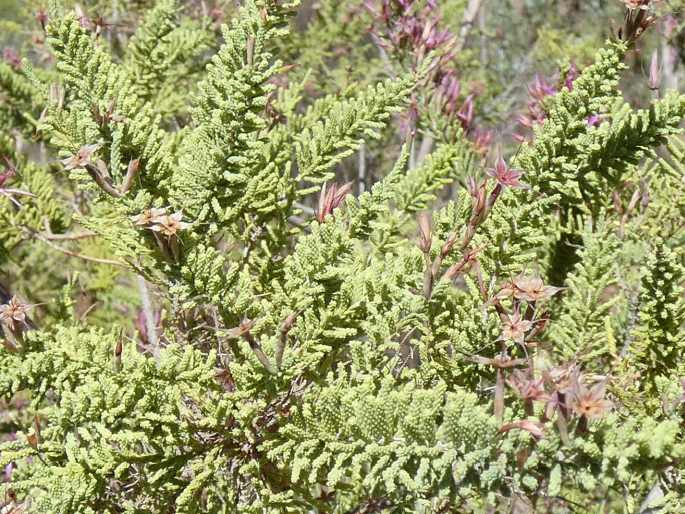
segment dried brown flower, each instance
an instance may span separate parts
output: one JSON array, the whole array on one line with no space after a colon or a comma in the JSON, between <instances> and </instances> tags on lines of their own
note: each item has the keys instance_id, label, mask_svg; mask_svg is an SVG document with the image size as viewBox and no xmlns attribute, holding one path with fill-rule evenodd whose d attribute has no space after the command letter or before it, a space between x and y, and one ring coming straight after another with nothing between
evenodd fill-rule
<instances>
[{"instance_id":1,"label":"dried brown flower","mask_svg":"<svg viewBox=\"0 0 685 514\"><path fill-rule=\"evenodd\" d=\"M549 397L544 388L544 378L535 379L531 379L526 372L517 369L513 371L512 375L507 381L508 385L514 389L520 398L524 400L539 401L548 401Z\"/></svg>"},{"instance_id":2,"label":"dried brown flower","mask_svg":"<svg viewBox=\"0 0 685 514\"><path fill-rule=\"evenodd\" d=\"M183 230L189 227L191 223L183 222L182 219L182 214L181 211L168 215L155 216L152 220L152 224L149 228L155 232L159 232L169 237L175 236L179 230Z\"/></svg>"},{"instance_id":3,"label":"dried brown flower","mask_svg":"<svg viewBox=\"0 0 685 514\"><path fill-rule=\"evenodd\" d=\"M521 300L525 300L529 302L533 302L546 299L552 296L564 288L549 286L545 286L541 278L537 277L530 277L520 276L515 279L511 285L513 286L512 291L514 298Z\"/></svg>"},{"instance_id":4,"label":"dried brown flower","mask_svg":"<svg viewBox=\"0 0 685 514\"><path fill-rule=\"evenodd\" d=\"M167 214L167 208L151 208L147 209L140 214L132 217L131 218L135 225L142 226L147 226L153 223L155 220L160 219Z\"/></svg>"},{"instance_id":5,"label":"dried brown flower","mask_svg":"<svg viewBox=\"0 0 685 514\"><path fill-rule=\"evenodd\" d=\"M520 344L524 343L525 333L528 332L532 327L534 322L522 318L519 311L517 309L512 315L507 314L505 319L503 321L503 329L501 339L504 340L510 340Z\"/></svg>"},{"instance_id":6,"label":"dried brown flower","mask_svg":"<svg viewBox=\"0 0 685 514\"><path fill-rule=\"evenodd\" d=\"M589 420L600 418L612 409L612 403L603 397L605 396L606 381L602 381L598 383L590 389L585 386L579 376L577 375L575 382L571 399L571 407L576 414Z\"/></svg>"},{"instance_id":7,"label":"dried brown flower","mask_svg":"<svg viewBox=\"0 0 685 514\"><path fill-rule=\"evenodd\" d=\"M7 304L0 305L0 321L7 325L13 332L15 329L15 321L26 325L26 314L29 309L33 307L32 305L25 304L19 301L16 296L13 296Z\"/></svg>"},{"instance_id":8,"label":"dried brown flower","mask_svg":"<svg viewBox=\"0 0 685 514\"><path fill-rule=\"evenodd\" d=\"M91 144L89 145L84 145L72 156L61 160L62 164L64 165L66 170L72 170L78 168L82 168L91 163L93 154L102 146L98 144Z\"/></svg>"}]
</instances>

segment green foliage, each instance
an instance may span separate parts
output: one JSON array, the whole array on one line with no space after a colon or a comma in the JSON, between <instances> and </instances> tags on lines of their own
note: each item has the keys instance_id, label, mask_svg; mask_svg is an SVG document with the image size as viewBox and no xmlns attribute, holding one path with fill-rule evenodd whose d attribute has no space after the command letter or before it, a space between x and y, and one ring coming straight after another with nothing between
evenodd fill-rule
<instances>
[{"instance_id":1,"label":"green foliage","mask_svg":"<svg viewBox=\"0 0 685 514\"><path fill-rule=\"evenodd\" d=\"M310 32L293 30L294 13L304 16L308 8L273 0L246 0L218 30L210 16L174 0L158 0L123 41L66 9L51 8L46 41L54 57L54 67L0 65L0 91L10 99L0 107L0 156L8 155L0 200L0 239L9 291L0 286L0 394L11 413L0 420L1 507L32 512L78 513L493 512L528 508L528 512L640 512L647 503L677 513L685 506L683 360L685 311L682 242L683 151L678 128L685 113L685 97L672 92L634 109L618 88L628 44L610 40L572 84L542 101L545 119L513 158L486 169L492 159L465 112L448 111L437 89L452 72L451 48L465 44L466 32L432 54L427 42L393 51L359 32L372 11L350 20L329 1L317 8ZM336 37L354 33L361 54L336 54ZM450 16L467 16L469 2L446 2ZM341 83L345 65L360 66ZM432 13L429 1L410 12ZM469 61L468 49L455 62Z\"/></svg>"}]
</instances>

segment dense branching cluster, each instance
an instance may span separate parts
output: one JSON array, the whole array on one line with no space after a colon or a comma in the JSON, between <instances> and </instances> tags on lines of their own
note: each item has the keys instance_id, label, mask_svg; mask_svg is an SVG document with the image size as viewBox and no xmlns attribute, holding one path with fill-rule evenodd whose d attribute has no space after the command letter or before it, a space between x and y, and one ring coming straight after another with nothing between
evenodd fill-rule
<instances>
[{"instance_id":1,"label":"dense branching cluster","mask_svg":"<svg viewBox=\"0 0 685 514\"><path fill-rule=\"evenodd\" d=\"M330 81L312 94L310 76L285 59L300 59L316 78L325 72L326 48L296 50L317 37L290 30L297 1L245 0L218 29L215 17L193 15L174 0L158 0L126 41L106 39L93 21L54 2L42 21L54 65L33 68L28 61L0 64L0 158L0 258L14 280L0 296L0 409L1 512L77 513L522 512L682 512L685 508L685 321L683 236L685 151L678 132L685 112L685 97L672 90L639 109L627 102L618 86L624 60L641 31L631 9L623 32L598 50L594 62L539 100L540 115L529 138L507 159L487 149L489 139L473 127L473 98L458 93L454 69L444 67L463 45L463 36L439 31L432 1L423 11L409 2L368 2L362 12L383 13L373 35L392 74L332 92ZM356 157L360 159L358 183L342 183L339 170ZM393 17L432 28L419 34L392 24ZM379 165L373 185L362 176L368 161ZM324 5L319 16L336 16Z\"/></svg>"}]
</instances>

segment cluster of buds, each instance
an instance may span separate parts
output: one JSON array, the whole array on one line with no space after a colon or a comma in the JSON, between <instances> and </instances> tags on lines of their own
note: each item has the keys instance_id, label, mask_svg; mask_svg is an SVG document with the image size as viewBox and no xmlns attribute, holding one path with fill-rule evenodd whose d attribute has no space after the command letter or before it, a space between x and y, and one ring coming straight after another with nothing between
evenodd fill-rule
<instances>
[{"instance_id":1,"label":"cluster of buds","mask_svg":"<svg viewBox=\"0 0 685 514\"><path fill-rule=\"evenodd\" d=\"M459 248L462 252L462 258L450 266L441 278L452 281L469 270L475 270L481 290L485 295L485 288L480 272L480 268L477 256L485 247L469 248L476 232L491 210L504 188L523 188L528 186L520 182L522 172L509 167L501 156L497 161L495 167L488 171L488 175L495 179L496 183L489 195L487 191L488 183L487 179L479 183L472 177L467 178L467 188L472 199L471 213L461 240L457 231L452 232L434 259L431 259L432 235L430 218L425 214L419 215L419 247L424 255L426 263L423 286L423 294L428 300L431 296L434 283L438 280L439 273L444 260L459 242Z\"/></svg>"},{"instance_id":2,"label":"cluster of buds","mask_svg":"<svg viewBox=\"0 0 685 514\"><path fill-rule=\"evenodd\" d=\"M653 0L622 0L627 8L623 26L618 31L618 38L630 44L634 43L650 26L656 22L656 17L649 12L651 6L657 1Z\"/></svg>"},{"instance_id":3,"label":"cluster of buds","mask_svg":"<svg viewBox=\"0 0 685 514\"><path fill-rule=\"evenodd\" d=\"M450 126L460 127L469 140L473 143L477 152L483 155L487 153L492 140L492 132L475 126L475 99L479 93L477 88L473 88L463 97L461 83L457 76L456 71L445 66L437 71L434 81L434 91L431 98L439 112L450 122Z\"/></svg>"},{"instance_id":4,"label":"cluster of buds","mask_svg":"<svg viewBox=\"0 0 685 514\"><path fill-rule=\"evenodd\" d=\"M468 246L475 233L478 226L484 221L505 188L523 189L529 186L519 181L523 174L522 171L514 169L508 166L504 159L500 156L497 160L494 168L491 168L486 171L487 175L495 180L495 186L489 194L487 192L488 181L478 182L472 177L468 177L466 185L472 201L472 206L471 215L467 225L466 233L462 244L462 248Z\"/></svg>"},{"instance_id":5,"label":"cluster of buds","mask_svg":"<svg viewBox=\"0 0 685 514\"><path fill-rule=\"evenodd\" d=\"M7 47L3 49L2 57L4 61L15 70L19 70L22 65L21 59L18 54L12 47Z\"/></svg>"},{"instance_id":6,"label":"cluster of buds","mask_svg":"<svg viewBox=\"0 0 685 514\"><path fill-rule=\"evenodd\" d=\"M566 87L569 91L573 91L573 84L579 73L578 68L572 63L567 70L561 76L554 80L549 80L539 75L535 76L534 80L528 87L529 100L527 106L527 113L517 116L517 121L522 130L532 130L535 126L544 122L547 117L544 102L546 98L555 94L563 87ZM522 134L514 134L514 138L521 142L526 141L526 136Z\"/></svg>"},{"instance_id":7,"label":"cluster of buds","mask_svg":"<svg viewBox=\"0 0 685 514\"><path fill-rule=\"evenodd\" d=\"M169 260L178 261L180 254L180 250L178 244L178 233L183 230L187 229L192 224L182 221L183 216L181 211L169 214L167 208L150 208L135 216L131 217L132 222L137 226L143 227L151 230L158 245L164 256Z\"/></svg>"},{"instance_id":8,"label":"cluster of buds","mask_svg":"<svg viewBox=\"0 0 685 514\"><path fill-rule=\"evenodd\" d=\"M323 223L328 215L332 214L333 210L337 208L342 202L345 197L351 192L353 184L352 181L340 186L334 183L329 188L325 183L322 187L319 199L318 206L316 213L316 218L319 223Z\"/></svg>"},{"instance_id":9,"label":"cluster of buds","mask_svg":"<svg viewBox=\"0 0 685 514\"><path fill-rule=\"evenodd\" d=\"M364 4L374 17L374 23L371 29L371 33L377 43L387 50L395 52L405 51L411 55L419 62L429 52L442 47L448 51L442 58L447 61L451 59L453 55L447 50L456 42L456 37L448 30L439 28L440 18L436 11L437 5L435 1L429 1L422 9L416 0L382 0L378 1L368 0Z\"/></svg>"},{"instance_id":10,"label":"cluster of buds","mask_svg":"<svg viewBox=\"0 0 685 514\"><path fill-rule=\"evenodd\" d=\"M82 8L78 4L75 8L77 18L81 27L94 33L96 38L100 36L102 32L116 26L117 24L107 22L100 14L92 18L88 16Z\"/></svg>"},{"instance_id":11,"label":"cluster of buds","mask_svg":"<svg viewBox=\"0 0 685 514\"><path fill-rule=\"evenodd\" d=\"M404 63L409 58L411 67L415 70L429 53L436 51L434 59L431 63L432 101L440 112L449 120L455 122L450 132L460 126L472 142L479 153L486 154L492 139L492 132L476 129L474 125L475 112L474 101L478 93L473 89L462 95L462 86L451 64L458 48L459 37L448 29L441 27L441 18L436 1L429 1L425 3L414 0L367 0L364 5L371 13L374 20L370 30L372 38L383 51L396 56ZM419 114L417 105L412 105L402 121L402 131L406 134L412 134ZM458 137L456 132L448 137Z\"/></svg>"}]
</instances>

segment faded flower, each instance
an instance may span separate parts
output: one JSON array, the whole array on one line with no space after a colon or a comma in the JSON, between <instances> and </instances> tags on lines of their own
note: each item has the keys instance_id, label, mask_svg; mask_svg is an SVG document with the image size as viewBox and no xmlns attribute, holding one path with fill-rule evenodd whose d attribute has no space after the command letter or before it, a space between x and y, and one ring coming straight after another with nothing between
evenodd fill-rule
<instances>
[{"instance_id":1,"label":"faded flower","mask_svg":"<svg viewBox=\"0 0 685 514\"><path fill-rule=\"evenodd\" d=\"M520 370L514 370L511 377L507 381L510 387L515 390L519 397L524 400L541 401L548 401L549 397L544 388L544 378L534 379L529 378L528 374Z\"/></svg>"},{"instance_id":2,"label":"faded flower","mask_svg":"<svg viewBox=\"0 0 685 514\"><path fill-rule=\"evenodd\" d=\"M419 232L419 247L424 254L429 253L432 245L432 238L431 221L430 214L426 213L421 213L418 218Z\"/></svg>"},{"instance_id":3,"label":"faded flower","mask_svg":"<svg viewBox=\"0 0 685 514\"><path fill-rule=\"evenodd\" d=\"M175 236L178 231L188 228L190 224L182 221L182 214L180 211L169 215L164 214L159 216L155 216L152 220L152 224L149 228L155 232L159 232L169 237Z\"/></svg>"},{"instance_id":4,"label":"faded flower","mask_svg":"<svg viewBox=\"0 0 685 514\"><path fill-rule=\"evenodd\" d=\"M160 219L167 214L167 208L151 208L143 211L142 213L132 217L131 218L135 225L142 226L147 226L153 223L155 220Z\"/></svg>"},{"instance_id":5,"label":"faded flower","mask_svg":"<svg viewBox=\"0 0 685 514\"><path fill-rule=\"evenodd\" d=\"M499 430L500 433L505 433L513 429L518 429L526 431L537 440L544 438L544 430L543 426L540 422L532 420L520 420L504 424Z\"/></svg>"},{"instance_id":6,"label":"faded flower","mask_svg":"<svg viewBox=\"0 0 685 514\"><path fill-rule=\"evenodd\" d=\"M563 288L551 286L545 286L541 278L537 277L519 277L513 280L513 294L516 299L525 300L529 302L533 302L549 298L561 290Z\"/></svg>"},{"instance_id":7,"label":"faded flower","mask_svg":"<svg viewBox=\"0 0 685 514\"><path fill-rule=\"evenodd\" d=\"M601 381L590 389L583 384L579 377L576 377L570 404L573 410L577 415L582 416L589 420L600 418L610 410L612 406L611 402L603 397L605 396L606 381Z\"/></svg>"},{"instance_id":8,"label":"faded flower","mask_svg":"<svg viewBox=\"0 0 685 514\"><path fill-rule=\"evenodd\" d=\"M83 145L73 156L61 160L62 164L64 165L66 170L72 170L78 168L82 168L91 163L92 156L101 146L98 144Z\"/></svg>"},{"instance_id":9,"label":"faded flower","mask_svg":"<svg viewBox=\"0 0 685 514\"><path fill-rule=\"evenodd\" d=\"M26 313L33 306L21 303L14 295L7 304L0 305L0 320L9 327L13 332L15 328L15 321L26 325Z\"/></svg>"},{"instance_id":10,"label":"faded flower","mask_svg":"<svg viewBox=\"0 0 685 514\"><path fill-rule=\"evenodd\" d=\"M524 343L525 333L527 332L532 328L533 324L530 320L522 319L520 312L517 310L511 315L506 314L506 318L503 322L502 340L510 340L520 344Z\"/></svg>"}]
</instances>

